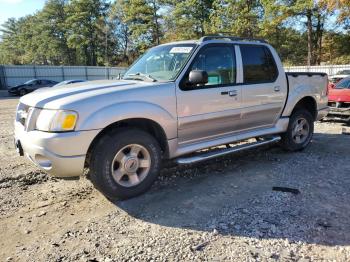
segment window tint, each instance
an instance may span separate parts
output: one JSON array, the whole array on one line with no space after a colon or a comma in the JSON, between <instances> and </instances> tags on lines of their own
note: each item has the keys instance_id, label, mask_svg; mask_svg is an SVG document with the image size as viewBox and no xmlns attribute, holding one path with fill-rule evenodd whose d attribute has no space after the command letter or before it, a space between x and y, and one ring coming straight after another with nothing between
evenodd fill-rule
<instances>
[{"instance_id":1,"label":"window tint","mask_svg":"<svg viewBox=\"0 0 350 262\"><path fill-rule=\"evenodd\" d=\"M242 58L244 74L244 83L250 84L257 83L273 82L278 76L278 71L271 53L269 49L264 46L252 45L241 45L240 47Z\"/></svg>"},{"instance_id":2,"label":"window tint","mask_svg":"<svg viewBox=\"0 0 350 262\"><path fill-rule=\"evenodd\" d=\"M337 84L336 83L336 87L334 88L339 89L349 88L350 86L350 79L345 79L341 81Z\"/></svg>"},{"instance_id":3,"label":"window tint","mask_svg":"<svg viewBox=\"0 0 350 262\"><path fill-rule=\"evenodd\" d=\"M196 57L190 69L190 70L202 70L208 72L208 82L205 86L215 85L219 85L230 84L235 83L236 77L236 67L234 51L234 47L226 46L213 46L202 49Z\"/></svg>"}]
</instances>

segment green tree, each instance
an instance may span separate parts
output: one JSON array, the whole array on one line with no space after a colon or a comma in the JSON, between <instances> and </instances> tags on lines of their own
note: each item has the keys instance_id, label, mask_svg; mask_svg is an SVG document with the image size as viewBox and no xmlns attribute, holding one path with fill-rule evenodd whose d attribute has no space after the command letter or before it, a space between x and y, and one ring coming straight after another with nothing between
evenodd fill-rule
<instances>
[{"instance_id":1,"label":"green tree","mask_svg":"<svg viewBox=\"0 0 350 262\"><path fill-rule=\"evenodd\" d=\"M213 4L213 11L211 15L211 32L215 33L218 32L228 32L238 36L245 37L253 37L258 35L259 31L259 24L263 14L263 9L260 1L256 0L249 0L245 1L241 0L215 0Z\"/></svg>"},{"instance_id":2,"label":"green tree","mask_svg":"<svg viewBox=\"0 0 350 262\"><path fill-rule=\"evenodd\" d=\"M210 32L210 14L212 10L213 0L184 0L174 3L169 3L170 9L170 13L166 18L167 28L167 32L166 36L168 40L188 39L192 39L201 37Z\"/></svg>"},{"instance_id":3,"label":"green tree","mask_svg":"<svg viewBox=\"0 0 350 262\"><path fill-rule=\"evenodd\" d=\"M45 53L47 54L49 60L54 64L76 64L76 57L75 50L69 47L67 41L68 34L68 30L65 24L67 17L65 10L65 6L67 5L67 0L48 0L45 5L42 11L38 14L40 21L38 27L38 31L41 45L46 49Z\"/></svg>"},{"instance_id":4,"label":"green tree","mask_svg":"<svg viewBox=\"0 0 350 262\"><path fill-rule=\"evenodd\" d=\"M123 50L123 57L129 60L129 55L132 60L141 53L142 53L151 46L159 44L163 35L163 32L161 22L162 17L160 14L160 10L162 6L161 2L157 0L118 0L112 5L110 17L115 20L117 27L117 31L119 42Z\"/></svg>"},{"instance_id":5,"label":"green tree","mask_svg":"<svg viewBox=\"0 0 350 262\"><path fill-rule=\"evenodd\" d=\"M22 64L22 57L24 54L24 50L21 49L19 45L19 30L24 19L22 18L18 20L13 18L9 18L3 25L1 30L2 34L2 39L0 47L0 59L1 59L0 63L5 64Z\"/></svg>"},{"instance_id":6,"label":"green tree","mask_svg":"<svg viewBox=\"0 0 350 262\"><path fill-rule=\"evenodd\" d=\"M67 30L67 41L69 47L75 49L78 55L83 61L78 60L78 63L82 63L88 65L97 65L98 61L98 56L104 53L105 47L104 42L99 41L105 34L105 21L107 14L108 6L105 1L99 0L72 0L65 7L65 11L67 15L65 22Z\"/></svg>"}]
</instances>

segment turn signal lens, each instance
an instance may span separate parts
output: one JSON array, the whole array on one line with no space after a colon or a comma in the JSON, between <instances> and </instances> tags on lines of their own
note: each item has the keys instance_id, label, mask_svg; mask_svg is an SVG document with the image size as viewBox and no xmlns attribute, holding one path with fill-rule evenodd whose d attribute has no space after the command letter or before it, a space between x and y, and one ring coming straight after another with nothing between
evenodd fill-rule
<instances>
[{"instance_id":1,"label":"turn signal lens","mask_svg":"<svg viewBox=\"0 0 350 262\"><path fill-rule=\"evenodd\" d=\"M70 129L74 128L76 121L76 115L72 114L67 114L64 119L62 123L62 129L67 130L72 130Z\"/></svg>"}]
</instances>

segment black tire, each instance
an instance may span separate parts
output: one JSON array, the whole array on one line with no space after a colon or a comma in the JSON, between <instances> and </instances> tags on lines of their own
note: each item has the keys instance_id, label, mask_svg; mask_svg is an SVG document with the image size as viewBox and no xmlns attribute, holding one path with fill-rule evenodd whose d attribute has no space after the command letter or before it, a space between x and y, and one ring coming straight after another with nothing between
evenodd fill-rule
<instances>
[{"instance_id":1,"label":"black tire","mask_svg":"<svg viewBox=\"0 0 350 262\"><path fill-rule=\"evenodd\" d=\"M104 135L97 143L92 153L90 164L90 179L96 188L111 200L126 199L140 195L149 189L157 177L161 167L161 150L158 143L154 137L147 133L141 130L124 128L121 128ZM142 176L144 177L139 184L126 186L119 183L132 184L129 180L129 175L123 175L119 182L113 177L112 172L116 161L115 158L126 147L124 150L128 150L129 144L131 147L135 145L138 146L149 153L147 159L150 160L147 174ZM124 165L117 163L119 165L123 167L127 165L127 161L123 161ZM137 159L142 158L142 151L140 155L136 156ZM141 167L134 172L139 176L137 173ZM135 166L132 163L130 167ZM131 154L131 151L127 154ZM119 170L119 167L115 168Z\"/></svg>"},{"instance_id":2,"label":"black tire","mask_svg":"<svg viewBox=\"0 0 350 262\"><path fill-rule=\"evenodd\" d=\"M19 95L22 96L23 96L27 94L27 90L23 88L19 90Z\"/></svg>"},{"instance_id":3,"label":"black tire","mask_svg":"<svg viewBox=\"0 0 350 262\"><path fill-rule=\"evenodd\" d=\"M280 144L282 148L288 151L300 151L304 149L308 146L312 139L314 130L314 121L313 117L310 112L302 108L294 110L291 116L287 131L281 135L281 139ZM304 129L300 133L295 131L300 129L296 128L296 125L300 126L304 123L303 119L308 127L307 133ZM299 139L296 137L300 136ZM306 134L302 135L301 133Z\"/></svg>"}]
</instances>

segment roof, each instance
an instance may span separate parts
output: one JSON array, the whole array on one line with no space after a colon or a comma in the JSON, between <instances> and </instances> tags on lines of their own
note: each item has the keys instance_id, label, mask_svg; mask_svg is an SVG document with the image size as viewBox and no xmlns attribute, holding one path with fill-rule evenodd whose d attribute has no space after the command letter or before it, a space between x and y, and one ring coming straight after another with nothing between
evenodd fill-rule
<instances>
[{"instance_id":1,"label":"roof","mask_svg":"<svg viewBox=\"0 0 350 262\"><path fill-rule=\"evenodd\" d=\"M210 41L211 42L221 43L230 42L237 42L241 43L241 42L257 44L256 43L264 44L268 44L267 40L256 38L240 37L232 36L212 35L207 35L209 36L204 36L202 37L198 40L191 40L179 41L171 42L163 44L162 45L184 44L199 44Z\"/></svg>"}]
</instances>

